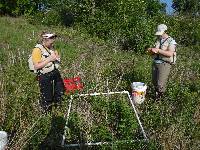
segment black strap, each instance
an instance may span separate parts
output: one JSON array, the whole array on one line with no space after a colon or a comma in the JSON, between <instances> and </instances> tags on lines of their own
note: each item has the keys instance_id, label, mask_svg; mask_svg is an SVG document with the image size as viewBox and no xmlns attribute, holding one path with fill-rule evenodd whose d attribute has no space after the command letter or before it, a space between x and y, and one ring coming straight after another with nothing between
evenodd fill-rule
<instances>
[{"instance_id":1,"label":"black strap","mask_svg":"<svg viewBox=\"0 0 200 150\"><path fill-rule=\"evenodd\" d=\"M44 49L48 52L49 55L51 55L51 54L48 49L45 49L47 48L43 45L42 45ZM52 63L53 63L54 67L54 69L56 69L54 60Z\"/></svg>"},{"instance_id":2,"label":"black strap","mask_svg":"<svg viewBox=\"0 0 200 150\"><path fill-rule=\"evenodd\" d=\"M160 50L162 46L170 37L169 35L168 39L167 37L162 43L160 38L160 43L159 48ZM158 60L159 60L159 54L157 54L155 59Z\"/></svg>"}]
</instances>

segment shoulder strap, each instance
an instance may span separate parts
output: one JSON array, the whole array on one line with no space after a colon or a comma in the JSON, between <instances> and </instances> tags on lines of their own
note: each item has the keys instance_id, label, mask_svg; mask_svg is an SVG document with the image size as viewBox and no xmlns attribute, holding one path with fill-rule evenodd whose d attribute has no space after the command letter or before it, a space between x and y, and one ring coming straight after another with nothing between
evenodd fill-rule
<instances>
[{"instance_id":1,"label":"shoulder strap","mask_svg":"<svg viewBox=\"0 0 200 150\"><path fill-rule=\"evenodd\" d=\"M51 53L45 48L46 47L41 44L37 44L35 47L40 49L42 53L47 52L50 56Z\"/></svg>"},{"instance_id":2,"label":"shoulder strap","mask_svg":"<svg viewBox=\"0 0 200 150\"><path fill-rule=\"evenodd\" d=\"M45 46L41 44L37 44L35 47L40 49L42 53L42 56L44 52L46 52L50 55L51 55L50 51L46 49L46 47ZM55 66L55 62L54 61L52 62L54 66L54 70L56 67Z\"/></svg>"},{"instance_id":3,"label":"shoulder strap","mask_svg":"<svg viewBox=\"0 0 200 150\"><path fill-rule=\"evenodd\" d=\"M160 50L162 46L170 37L169 35L168 39L167 37L162 43L160 38L160 43L159 48ZM156 54L156 59L159 59L159 54Z\"/></svg>"},{"instance_id":4,"label":"shoulder strap","mask_svg":"<svg viewBox=\"0 0 200 150\"><path fill-rule=\"evenodd\" d=\"M172 37L168 36L170 37L166 38L162 43L160 38L160 44L159 48L161 49L162 45L169 39Z\"/></svg>"}]
</instances>

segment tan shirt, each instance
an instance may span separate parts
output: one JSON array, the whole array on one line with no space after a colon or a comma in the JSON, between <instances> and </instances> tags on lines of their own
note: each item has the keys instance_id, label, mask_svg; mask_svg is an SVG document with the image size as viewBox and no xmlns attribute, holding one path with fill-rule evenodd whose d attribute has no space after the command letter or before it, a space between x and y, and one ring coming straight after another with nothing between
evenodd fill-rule
<instances>
[{"instance_id":1,"label":"tan shirt","mask_svg":"<svg viewBox=\"0 0 200 150\"><path fill-rule=\"evenodd\" d=\"M155 43L155 47L166 51L170 51L169 50L174 52L174 55L170 57L166 57L166 56L160 54L156 54L154 57L155 62L158 61L158 63L161 59L161 61L165 61L171 63L175 63L176 59L176 44L177 44L173 38L169 37L166 41L166 39L164 39L160 41L159 40ZM160 58L159 59L159 60L156 59Z\"/></svg>"}]
</instances>

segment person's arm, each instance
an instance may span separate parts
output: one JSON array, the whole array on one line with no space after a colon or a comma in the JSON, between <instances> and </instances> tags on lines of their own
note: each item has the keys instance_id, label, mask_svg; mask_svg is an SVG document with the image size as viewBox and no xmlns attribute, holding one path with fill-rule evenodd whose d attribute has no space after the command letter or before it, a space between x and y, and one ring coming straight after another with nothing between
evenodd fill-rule
<instances>
[{"instance_id":1,"label":"person's arm","mask_svg":"<svg viewBox=\"0 0 200 150\"><path fill-rule=\"evenodd\" d=\"M154 54L158 54L162 55L166 57L172 57L174 55L176 47L176 43L175 40L172 40L169 45L167 49L168 50L163 50L159 48L159 42L157 41L155 45L156 45L155 48L149 48L148 51L150 51Z\"/></svg>"},{"instance_id":2,"label":"person's arm","mask_svg":"<svg viewBox=\"0 0 200 150\"><path fill-rule=\"evenodd\" d=\"M147 53L151 55L157 54L151 50L154 48L159 48L160 43L159 40L157 40L154 45L153 47L147 48Z\"/></svg>"},{"instance_id":3,"label":"person's arm","mask_svg":"<svg viewBox=\"0 0 200 150\"><path fill-rule=\"evenodd\" d=\"M167 50L163 50L158 48L151 48L151 51L156 54L160 54L164 56L169 57L173 56L175 51L175 45L171 46L169 46Z\"/></svg>"},{"instance_id":4,"label":"person's arm","mask_svg":"<svg viewBox=\"0 0 200 150\"><path fill-rule=\"evenodd\" d=\"M34 67L36 70L40 69L44 67L50 62L54 61L58 58L57 57L55 53L51 53L51 55L44 60L42 60L42 56L41 51L39 48L34 48L32 54L33 61Z\"/></svg>"}]
</instances>

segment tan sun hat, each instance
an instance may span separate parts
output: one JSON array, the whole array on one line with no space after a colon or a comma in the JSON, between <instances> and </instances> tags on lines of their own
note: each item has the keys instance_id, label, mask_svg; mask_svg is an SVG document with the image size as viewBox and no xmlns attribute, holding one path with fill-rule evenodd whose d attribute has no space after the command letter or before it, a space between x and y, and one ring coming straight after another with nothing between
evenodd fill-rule
<instances>
[{"instance_id":1,"label":"tan sun hat","mask_svg":"<svg viewBox=\"0 0 200 150\"><path fill-rule=\"evenodd\" d=\"M159 26L158 24L157 30L155 34L156 35L161 35L167 30L167 26L164 24L160 24Z\"/></svg>"}]
</instances>

